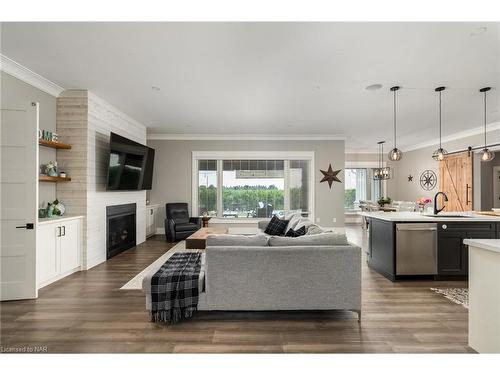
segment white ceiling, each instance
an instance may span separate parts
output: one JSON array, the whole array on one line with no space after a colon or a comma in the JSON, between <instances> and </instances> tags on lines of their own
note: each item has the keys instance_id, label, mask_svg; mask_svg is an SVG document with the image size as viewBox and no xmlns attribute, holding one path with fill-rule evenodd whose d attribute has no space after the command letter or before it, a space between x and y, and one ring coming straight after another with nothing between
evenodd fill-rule
<instances>
[{"instance_id":1,"label":"white ceiling","mask_svg":"<svg viewBox=\"0 0 500 375\"><path fill-rule=\"evenodd\" d=\"M437 138L437 100L433 89L441 84L450 88L443 93L443 136L483 125L482 97L477 90L486 85L498 88L500 79L500 24L484 23L2 23L2 53L12 59L65 88L89 89L147 126L149 133L182 134L285 134L290 135L335 134L347 136L347 148L351 151L375 149L377 140L392 140L392 100L389 87L396 84L402 86L399 96L399 131L401 148ZM498 89L490 93L488 123L500 121ZM366 91L365 86L380 82L384 87L378 91ZM477 27L487 27L487 32L477 33Z\"/></svg>"}]
</instances>

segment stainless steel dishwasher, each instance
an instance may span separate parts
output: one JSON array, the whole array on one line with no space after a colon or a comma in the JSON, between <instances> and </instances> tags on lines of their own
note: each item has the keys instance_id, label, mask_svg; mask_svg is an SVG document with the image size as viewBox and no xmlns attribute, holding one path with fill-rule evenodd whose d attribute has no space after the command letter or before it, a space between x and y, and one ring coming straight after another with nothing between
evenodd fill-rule
<instances>
[{"instance_id":1,"label":"stainless steel dishwasher","mask_svg":"<svg viewBox=\"0 0 500 375\"><path fill-rule=\"evenodd\" d=\"M396 224L396 275L437 275L437 223L406 223L404 224Z\"/></svg>"}]
</instances>

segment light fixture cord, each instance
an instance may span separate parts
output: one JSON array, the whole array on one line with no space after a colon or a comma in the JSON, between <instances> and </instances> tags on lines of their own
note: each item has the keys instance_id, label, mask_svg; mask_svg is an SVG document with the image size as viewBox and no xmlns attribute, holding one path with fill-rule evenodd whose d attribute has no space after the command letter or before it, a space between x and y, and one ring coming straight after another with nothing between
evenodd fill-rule
<instances>
[{"instance_id":1,"label":"light fixture cord","mask_svg":"<svg viewBox=\"0 0 500 375\"><path fill-rule=\"evenodd\" d=\"M439 146L440 150L442 149L442 145L441 140L442 134L441 129L442 123L441 116L442 118L441 109L442 104L441 95L441 91L439 91Z\"/></svg>"},{"instance_id":2,"label":"light fixture cord","mask_svg":"<svg viewBox=\"0 0 500 375\"><path fill-rule=\"evenodd\" d=\"M486 96L487 92L485 90L484 95L484 136L485 150L487 147L487 134L486 136L487 128L487 117L486 113L487 109L487 101Z\"/></svg>"},{"instance_id":3,"label":"light fixture cord","mask_svg":"<svg viewBox=\"0 0 500 375\"><path fill-rule=\"evenodd\" d=\"M397 148L396 143L396 90L394 90L394 110L393 108L394 114L394 146L395 150Z\"/></svg>"}]
</instances>

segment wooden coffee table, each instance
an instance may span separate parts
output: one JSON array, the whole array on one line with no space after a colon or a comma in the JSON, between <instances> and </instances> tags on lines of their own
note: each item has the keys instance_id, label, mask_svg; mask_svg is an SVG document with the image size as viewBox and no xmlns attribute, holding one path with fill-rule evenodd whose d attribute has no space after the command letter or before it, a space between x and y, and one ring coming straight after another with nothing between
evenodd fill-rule
<instances>
[{"instance_id":1,"label":"wooden coffee table","mask_svg":"<svg viewBox=\"0 0 500 375\"><path fill-rule=\"evenodd\" d=\"M205 249L206 245L206 239L208 235L213 234L228 234L228 228L222 228L206 227L200 229L194 233L186 239L186 249Z\"/></svg>"}]
</instances>

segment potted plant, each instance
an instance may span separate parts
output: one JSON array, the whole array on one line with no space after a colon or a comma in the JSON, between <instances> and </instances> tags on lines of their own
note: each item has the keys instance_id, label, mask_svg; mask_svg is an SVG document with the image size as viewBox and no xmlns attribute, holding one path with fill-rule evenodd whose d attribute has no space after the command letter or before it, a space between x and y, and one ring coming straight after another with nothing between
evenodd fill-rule
<instances>
[{"instance_id":1,"label":"potted plant","mask_svg":"<svg viewBox=\"0 0 500 375\"><path fill-rule=\"evenodd\" d=\"M58 176L57 167L58 166L56 161L50 161L49 163L45 165L44 170L46 175L56 177L54 176Z\"/></svg>"},{"instance_id":2,"label":"potted plant","mask_svg":"<svg viewBox=\"0 0 500 375\"><path fill-rule=\"evenodd\" d=\"M392 199L389 197L380 197L377 202L378 203L380 207L385 207L383 206L390 205L392 203Z\"/></svg>"}]
</instances>

